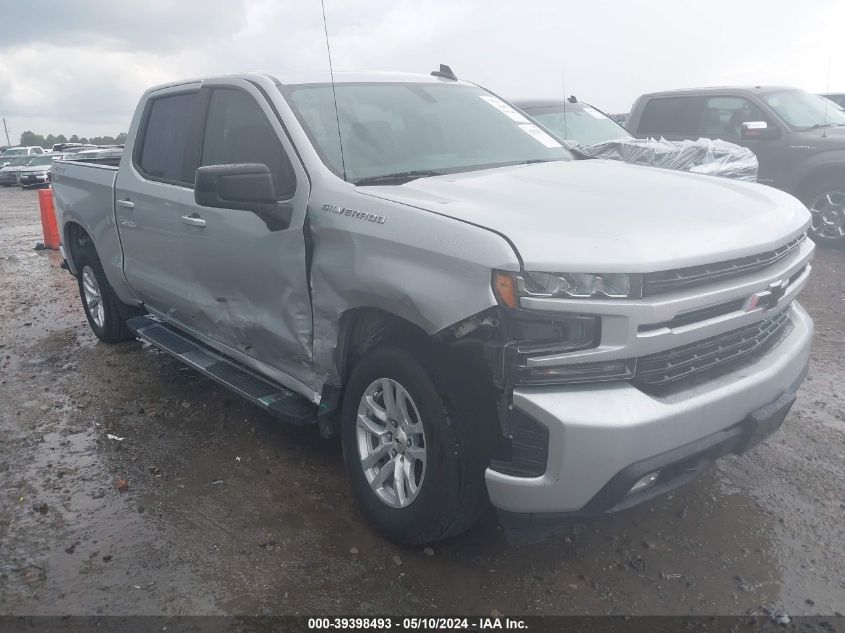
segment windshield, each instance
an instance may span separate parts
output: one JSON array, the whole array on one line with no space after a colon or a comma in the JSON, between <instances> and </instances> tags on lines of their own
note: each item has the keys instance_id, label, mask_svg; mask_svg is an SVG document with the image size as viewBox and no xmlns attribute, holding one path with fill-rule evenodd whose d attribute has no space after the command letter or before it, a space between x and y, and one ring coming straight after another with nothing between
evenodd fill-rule
<instances>
[{"instance_id":1,"label":"windshield","mask_svg":"<svg viewBox=\"0 0 845 633\"><path fill-rule=\"evenodd\" d=\"M17 156L23 156L27 155L27 148L20 148L18 149L8 149L3 152L2 155L3 158L7 158Z\"/></svg>"},{"instance_id":2,"label":"windshield","mask_svg":"<svg viewBox=\"0 0 845 633\"><path fill-rule=\"evenodd\" d=\"M54 157L51 155L42 155L30 160L32 161L27 164L32 165L49 165L54 161Z\"/></svg>"},{"instance_id":3,"label":"windshield","mask_svg":"<svg viewBox=\"0 0 845 633\"><path fill-rule=\"evenodd\" d=\"M764 102L768 105L791 126L801 129L825 125L845 125L845 112L837 108L828 99L799 90L790 90L769 93L761 95Z\"/></svg>"},{"instance_id":4,"label":"windshield","mask_svg":"<svg viewBox=\"0 0 845 633\"><path fill-rule=\"evenodd\" d=\"M564 105L526 109L527 113L569 145L574 146L587 146L599 143L625 138L633 136L611 119L597 110L587 105L579 108L567 108L564 117Z\"/></svg>"},{"instance_id":5,"label":"windshield","mask_svg":"<svg viewBox=\"0 0 845 633\"><path fill-rule=\"evenodd\" d=\"M28 164L32 159L29 157L18 157L11 160L8 164L8 166L20 166Z\"/></svg>"},{"instance_id":6,"label":"windshield","mask_svg":"<svg viewBox=\"0 0 845 633\"><path fill-rule=\"evenodd\" d=\"M282 87L285 96L324 162L335 174L342 175L344 164L348 181L358 183L366 179L419 172L418 176L457 172L530 162L571 159L572 155L556 140L504 102L479 87L449 84L379 82L336 84L336 90L343 154L342 164L331 84L302 84Z\"/></svg>"}]
</instances>

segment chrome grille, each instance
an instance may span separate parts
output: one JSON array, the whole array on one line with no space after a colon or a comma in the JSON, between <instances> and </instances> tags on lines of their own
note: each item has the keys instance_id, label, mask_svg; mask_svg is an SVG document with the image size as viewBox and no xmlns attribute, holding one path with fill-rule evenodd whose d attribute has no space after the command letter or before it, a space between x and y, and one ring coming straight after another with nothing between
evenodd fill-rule
<instances>
[{"instance_id":1,"label":"chrome grille","mask_svg":"<svg viewBox=\"0 0 845 633\"><path fill-rule=\"evenodd\" d=\"M765 353L781 338L789 321L787 308L779 313L756 323L713 337L658 353L639 358L635 382L644 391L652 393L664 393L691 386L731 371Z\"/></svg>"},{"instance_id":2,"label":"chrome grille","mask_svg":"<svg viewBox=\"0 0 845 633\"><path fill-rule=\"evenodd\" d=\"M785 258L797 248L806 237L805 233L776 249L755 255L716 263L644 274L643 279L643 296L651 296L695 287L721 280L737 277L762 270Z\"/></svg>"}]
</instances>

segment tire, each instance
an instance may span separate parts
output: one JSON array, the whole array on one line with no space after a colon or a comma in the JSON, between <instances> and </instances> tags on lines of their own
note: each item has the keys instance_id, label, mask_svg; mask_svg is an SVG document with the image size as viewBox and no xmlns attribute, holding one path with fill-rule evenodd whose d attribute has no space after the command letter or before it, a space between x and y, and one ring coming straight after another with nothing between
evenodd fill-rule
<instances>
[{"instance_id":1,"label":"tire","mask_svg":"<svg viewBox=\"0 0 845 633\"><path fill-rule=\"evenodd\" d=\"M96 252L90 249L81 253L78 261L77 278L80 297L88 323L95 335L102 341L110 344L131 340L135 337L129 330L126 324L127 319L140 313L140 311L119 301L108 281ZM99 302L92 300L92 290L99 293Z\"/></svg>"},{"instance_id":2,"label":"tire","mask_svg":"<svg viewBox=\"0 0 845 633\"><path fill-rule=\"evenodd\" d=\"M418 545L454 536L470 528L488 504L483 471L489 461L487 453L489 442L473 440L469 422L458 418L458 411L431 377L437 373L427 370L419 355L397 348L385 347L373 350L364 355L353 369L344 393L341 429L344 459L351 486L367 519L388 538L398 543ZM402 506L394 480L390 475L380 493L369 484L375 468L366 473L362 457L384 438L378 438L358 422L360 409L364 406L368 416L372 411L361 401L385 379L405 390L410 398L406 408L412 420L422 426L423 435L402 435L408 442L404 450L396 427L392 446L399 442L399 451L392 460L403 458L418 486L415 496L411 500L412 484L400 484L407 502ZM419 454L420 444L425 452L424 468L420 468L410 455L412 450ZM380 401L376 390L375 404L386 403L383 387ZM394 472L395 462L387 461L387 473ZM386 466L382 466L375 475L375 481ZM398 403L400 397L396 388L393 393ZM392 423L384 422L385 430ZM393 505L387 499L392 494Z\"/></svg>"},{"instance_id":3,"label":"tire","mask_svg":"<svg viewBox=\"0 0 845 633\"><path fill-rule=\"evenodd\" d=\"M830 177L816 181L806 188L801 198L813 216L812 225L809 231L811 237L819 245L841 249L845 249L845 177Z\"/></svg>"}]
</instances>

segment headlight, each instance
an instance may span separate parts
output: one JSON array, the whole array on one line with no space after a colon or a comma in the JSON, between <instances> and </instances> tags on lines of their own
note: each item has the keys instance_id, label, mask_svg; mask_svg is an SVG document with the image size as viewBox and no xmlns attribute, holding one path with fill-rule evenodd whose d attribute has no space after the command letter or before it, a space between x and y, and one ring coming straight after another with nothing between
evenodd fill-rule
<instances>
[{"instance_id":1,"label":"headlight","mask_svg":"<svg viewBox=\"0 0 845 633\"><path fill-rule=\"evenodd\" d=\"M502 305L515 309L519 306L518 297L583 299L621 299L640 298L642 293L641 276L622 273L555 273L535 272L509 273L496 271L494 275L493 286L497 298Z\"/></svg>"},{"instance_id":2,"label":"headlight","mask_svg":"<svg viewBox=\"0 0 845 633\"><path fill-rule=\"evenodd\" d=\"M592 348L599 344L601 335L601 321L599 317L592 315L566 314L540 317L526 311L522 311L505 319L507 338L512 342L510 347L519 356L524 358L533 355L556 354Z\"/></svg>"},{"instance_id":3,"label":"headlight","mask_svg":"<svg viewBox=\"0 0 845 633\"><path fill-rule=\"evenodd\" d=\"M626 380L633 378L636 370L636 360L624 360L543 367L532 367L524 365L517 365L512 368L513 383L519 385L529 385L533 386Z\"/></svg>"},{"instance_id":4,"label":"headlight","mask_svg":"<svg viewBox=\"0 0 845 633\"><path fill-rule=\"evenodd\" d=\"M560 354L592 348L599 345L601 338L601 319L593 315L569 314L551 315L533 313L525 310L503 313L503 321L507 342L503 347L503 384L555 384L578 381L577 377L566 373L565 369L558 374L556 368L550 372L549 369L530 367L529 358Z\"/></svg>"},{"instance_id":5,"label":"headlight","mask_svg":"<svg viewBox=\"0 0 845 633\"><path fill-rule=\"evenodd\" d=\"M603 361L587 363L551 365L534 365L531 359L598 347L601 339L601 319L593 315L569 314L553 315L532 313L523 309L503 314L508 342L503 347L502 384L514 386L536 386L626 380L633 378L636 366L636 360Z\"/></svg>"}]
</instances>

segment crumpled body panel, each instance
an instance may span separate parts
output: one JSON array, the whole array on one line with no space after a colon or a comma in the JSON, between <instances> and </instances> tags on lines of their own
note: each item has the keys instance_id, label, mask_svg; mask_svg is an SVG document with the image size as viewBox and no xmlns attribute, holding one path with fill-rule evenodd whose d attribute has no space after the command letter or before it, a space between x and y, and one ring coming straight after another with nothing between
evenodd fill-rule
<instances>
[{"instance_id":1,"label":"crumpled body panel","mask_svg":"<svg viewBox=\"0 0 845 633\"><path fill-rule=\"evenodd\" d=\"M367 307L383 310L403 319L432 334L495 305L490 276L493 269L519 270L519 262L513 249L504 238L489 230L408 205L378 198L362 188L351 194L336 191L337 199L318 197L309 204L309 225L313 240L313 257L310 276L314 325L314 368L323 382L338 383L336 350L341 316L351 309Z\"/></svg>"}]
</instances>

